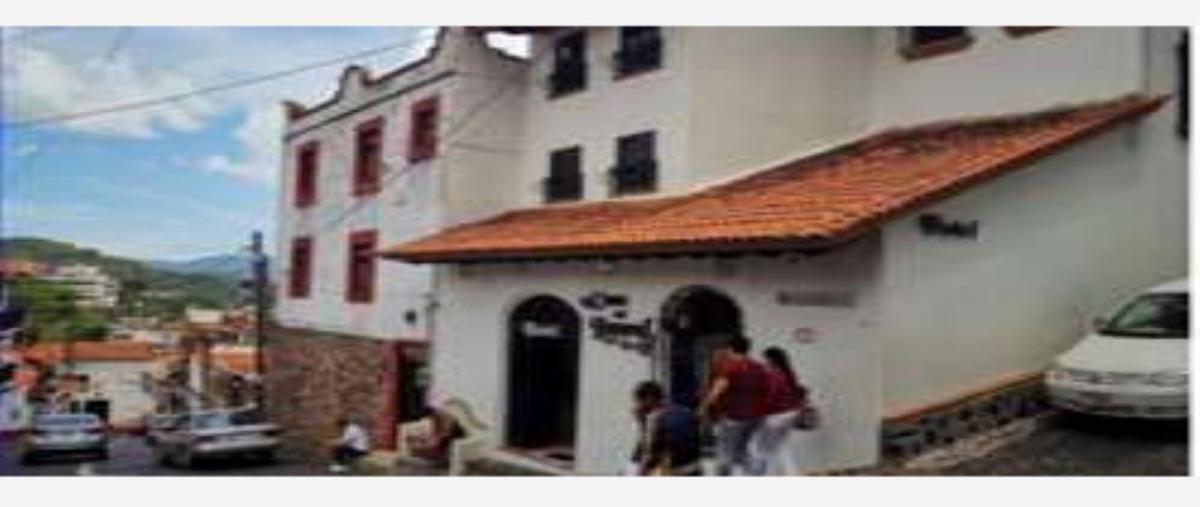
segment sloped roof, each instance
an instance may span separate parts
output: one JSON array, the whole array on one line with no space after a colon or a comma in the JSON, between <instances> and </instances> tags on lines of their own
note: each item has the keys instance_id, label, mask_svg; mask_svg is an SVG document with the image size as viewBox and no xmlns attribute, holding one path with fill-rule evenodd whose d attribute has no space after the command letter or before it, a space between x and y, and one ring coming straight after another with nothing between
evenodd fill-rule
<instances>
[{"instance_id":1,"label":"sloped roof","mask_svg":"<svg viewBox=\"0 0 1200 507\"><path fill-rule=\"evenodd\" d=\"M411 262L456 262L746 251L771 251L827 247L850 239L890 218L1028 165L1036 160L1157 109L1167 98L1137 95L1037 112L945 121L878 133L816 155L803 157L731 182L679 196L548 206L511 211L480 221L452 227L421 239L383 249L381 256Z\"/></svg>"},{"instance_id":2,"label":"sloped roof","mask_svg":"<svg viewBox=\"0 0 1200 507\"><path fill-rule=\"evenodd\" d=\"M152 344L145 342L112 340L108 341L77 341L71 344L59 342L49 343L40 343L18 350L24 358L45 364L51 364L70 360L79 362L98 361L150 361L156 359L156 353Z\"/></svg>"}]
</instances>

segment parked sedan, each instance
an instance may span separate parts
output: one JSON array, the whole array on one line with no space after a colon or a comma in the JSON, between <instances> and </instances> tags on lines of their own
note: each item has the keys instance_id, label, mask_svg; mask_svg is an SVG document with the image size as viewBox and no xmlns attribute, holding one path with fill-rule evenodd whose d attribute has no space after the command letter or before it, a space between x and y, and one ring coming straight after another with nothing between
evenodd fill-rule
<instances>
[{"instance_id":1,"label":"parked sedan","mask_svg":"<svg viewBox=\"0 0 1200 507\"><path fill-rule=\"evenodd\" d=\"M273 460L280 443L278 425L260 422L252 412L225 410L215 410L189 413L180 418L175 426L156 431L153 438L156 455L161 463L185 467L191 467L201 459L239 457L253 457L268 461Z\"/></svg>"},{"instance_id":2,"label":"parked sedan","mask_svg":"<svg viewBox=\"0 0 1200 507\"><path fill-rule=\"evenodd\" d=\"M34 462L42 458L53 456L76 456L81 455L96 456L106 460L108 455L108 437L104 423L98 416L88 413L64 413L60 414L42 414L35 416L29 432L23 436L20 445L21 461L26 464Z\"/></svg>"},{"instance_id":3,"label":"parked sedan","mask_svg":"<svg viewBox=\"0 0 1200 507\"><path fill-rule=\"evenodd\" d=\"M1066 410L1107 416L1162 419L1179 419L1188 417L1188 382L1189 292L1186 278L1148 289L1124 305L1110 319L1098 321L1094 329L1076 346L1058 358L1045 378L1050 402Z\"/></svg>"}]
</instances>

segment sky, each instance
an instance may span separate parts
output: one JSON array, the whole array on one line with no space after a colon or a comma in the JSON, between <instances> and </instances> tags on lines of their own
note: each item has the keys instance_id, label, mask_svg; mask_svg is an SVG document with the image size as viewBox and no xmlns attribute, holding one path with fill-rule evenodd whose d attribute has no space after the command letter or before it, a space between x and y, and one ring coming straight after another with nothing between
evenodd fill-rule
<instances>
[{"instance_id":1,"label":"sky","mask_svg":"<svg viewBox=\"0 0 1200 507\"><path fill-rule=\"evenodd\" d=\"M253 230L262 230L272 246L284 99L311 105L332 95L345 62L250 86L143 109L37 125L21 124L36 119L155 98L390 46L398 47L354 61L378 74L426 54L437 29L422 27L113 27L5 28L2 35L3 147L3 236L38 236L72 242L116 255L145 259L181 259L239 251ZM501 36L492 44L520 52Z\"/></svg>"}]
</instances>

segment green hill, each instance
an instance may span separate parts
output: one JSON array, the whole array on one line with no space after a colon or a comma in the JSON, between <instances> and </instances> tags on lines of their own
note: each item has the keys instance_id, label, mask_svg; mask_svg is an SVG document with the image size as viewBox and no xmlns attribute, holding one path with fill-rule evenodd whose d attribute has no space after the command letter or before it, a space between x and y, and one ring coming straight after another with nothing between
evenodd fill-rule
<instances>
[{"instance_id":1,"label":"green hill","mask_svg":"<svg viewBox=\"0 0 1200 507\"><path fill-rule=\"evenodd\" d=\"M3 257L10 259L25 259L52 265L79 263L97 266L122 283L122 301L116 313L126 315L134 313L178 317L186 305L225 308L237 303L239 281L236 276L199 273L180 273L156 268L149 263L138 260L107 255L98 250L60 241L28 237L2 239Z\"/></svg>"}]
</instances>

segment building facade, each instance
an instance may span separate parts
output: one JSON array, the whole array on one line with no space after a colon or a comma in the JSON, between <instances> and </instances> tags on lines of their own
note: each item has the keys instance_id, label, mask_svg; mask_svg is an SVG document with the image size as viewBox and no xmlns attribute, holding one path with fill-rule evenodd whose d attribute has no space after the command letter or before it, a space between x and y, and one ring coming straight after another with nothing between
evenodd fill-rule
<instances>
[{"instance_id":1,"label":"building facade","mask_svg":"<svg viewBox=\"0 0 1200 507\"><path fill-rule=\"evenodd\" d=\"M76 294L76 304L82 308L112 308L117 305L120 294L120 282L96 266L80 264L72 264L54 267L49 274L40 278L44 280L70 287Z\"/></svg>"},{"instance_id":2,"label":"building facade","mask_svg":"<svg viewBox=\"0 0 1200 507\"><path fill-rule=\"evenodd\" d=\"M430 277L434 394L467 399L496 430L503 446L578 473L613 474L623 467L636 430L628 414L630 390L641 379L661 379L680 403L694 403L714 340L741 331L754 339L756 353L771 345L786 350L826 416L821 430L793 435L788 445L805 472L875 464L893 427L953 424L940 409L1029 381L1080 335L1089 316L1102 314L1131 291L1187 273L1186 36L1182 29L945 27L862 28L628 28L518 29L532 38L523 99L515 100L511 164L487 167L516 188L467 185L442 189L451 201L479 203L471 212L444 217L439 231L414 241L384 242L382 255Z\"/></svg>"},{"instance_id":3,"label":"building facade","mask_svg":"<svg viewBox=\"0 0 1200 507\"><path fill-rule=\"evenodd\" d=\"M514 165L515 155L505 150L519 133L521 104L525 90L523 62L487 46L482 32L447 27L438 33L436 42L423 58L385 74L375 76L361 66L345 69L335 96L317 105L285 104L288 118L284 135L285 154L278 214L279 259L283 267L266 354L268 411L313 451L335 433L337 416L354 416L370 426L376 447L392 447L396 423L422 414L429 339L433 334L433 272L429 267L377 262L374 254L382 245L414 239L456 220L476 219L499 206L501 198L516 192L495 172ZM456 198L469 186L488 188L488 194L467 200Z\"/></svg>"}]
</instances>

